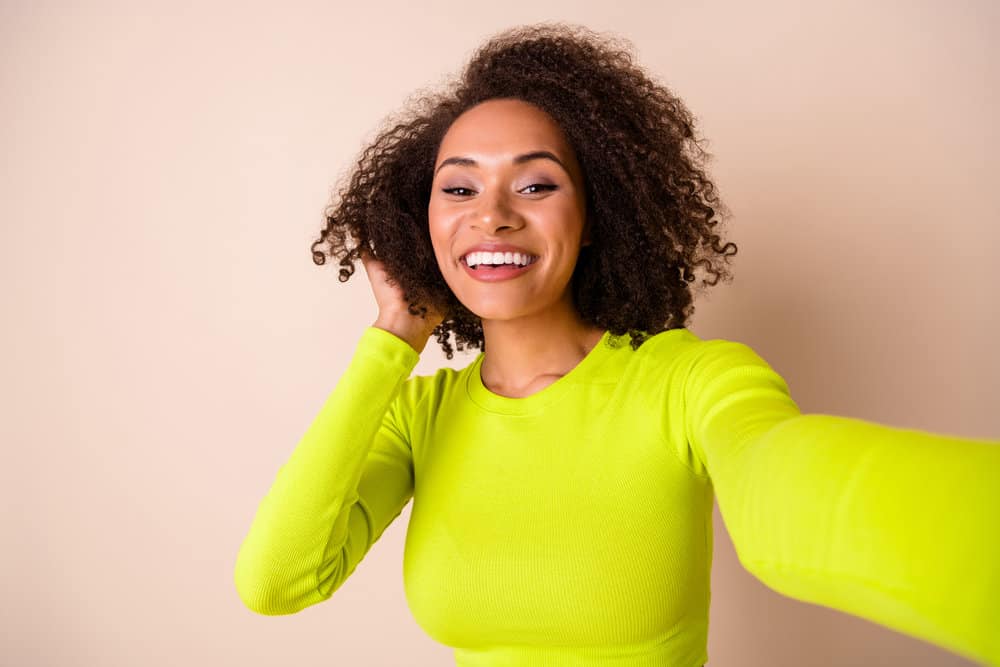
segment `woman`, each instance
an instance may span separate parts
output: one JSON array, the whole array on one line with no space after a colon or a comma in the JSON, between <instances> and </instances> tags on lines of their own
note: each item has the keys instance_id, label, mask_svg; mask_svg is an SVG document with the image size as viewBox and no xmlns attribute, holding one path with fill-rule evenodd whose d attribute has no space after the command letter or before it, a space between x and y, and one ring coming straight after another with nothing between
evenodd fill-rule
<instances>
[{"instance_id":1,"label":"woman","mask_svg":"<svg viewBox=\"0 0 1000 667\"><path fill-rule=\"evenodd\" d=\"M726 264L737 248L715 232L722 206L703 170L691 115L677 98L633 65L628 51L584 29L550 24L507 31L480 48L451 92L423 99L412 117L383 133L366 153L313 249L317 264L325 261L320 245L340 261L343 281L361 259L378 303L378 319L363 332L350 364L264 498L238 557L234 579L244 604L260 614L290 614L331 597L412 497L404 563L406 597L418 623L435 639L454 647L458 665L703 665L707 659L713 491L743 566L769 586L791 597L852 613L979 660L1000 664L1000 521L1000 448L998 443L899 429L847 417L800 413L783 379L745 344L699 338L684 327L692 311L695 268L728 279ZM467 368L409 377L432 333L451 359L449 336L482 352Z\"/></svg>"}]
</instances>

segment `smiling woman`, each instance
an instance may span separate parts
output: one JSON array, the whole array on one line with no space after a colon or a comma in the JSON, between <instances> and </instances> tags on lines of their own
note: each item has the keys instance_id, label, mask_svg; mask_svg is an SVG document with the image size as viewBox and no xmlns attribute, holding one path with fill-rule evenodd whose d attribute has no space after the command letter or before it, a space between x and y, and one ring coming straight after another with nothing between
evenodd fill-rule
<instances>
[{"instance_id":1,"label":"smiling woman","mask_svg":"<svg viewBox=\"0 0 1000 667\"><path fill-rule=\"evenodd\" d=\"M713 502L716 498L743 566L777 592L868 619L976 659L1000 664L1000 578L1000 443L902 429L837 415L801 413L784 379L745 343L702 339L687 329L697 266L720 278L734 249L714 232L721 206L702 168L690 116L678 99L634 65L629 54L586 30L542 25L501 34L478 51L457 86L377 138L329 216L313 258L323 264L322 244L340 261L343 281L361 258L379 307L379 319L362 333L350 364L264 498L236 561L235 585L246 606L261 614L290 614L330 598L412 498L404 558L404 585L413 616L431 637L452 647L461 667L539 666L696 667L707 661ZM483 351L466 368L410 377L432 332L450 358L447 335Z\"/></svg>"},{"instance_id":2,"label":"smiling woman","mask_svg":"<svg viewBox=\"0 0 1000 667\"><path fill-rule=\"evenodd\" d=\"M363 249L368 249L403 290L408 310L432 309L445 316L433 333L449 360L453 355L450 339L453 335L459 349L497 347L513 337L535 339L540 331L586 341L604 330L630 335L636 348L651 334L685 326L693 313L695 293L731 277L728 264L737 247L722 240L718 227L727 213L702 165L708 157L699 144L692 115L678 97L634 63L629 42L578 26L544 24L513 29L499 34L478 49L457 80L443 90L419 97L366 148L351 179L327 211L326 226L312 248L314 262L324 265L327 255L339 261L341 281L349 280ZM519 274L509 269L471 276L462 270L459 256L481 243L509 244L539 256L539 265Z\"/></svg>"},{"instance_id":3,"label":"smiling woman","mask_svg":"<svg viewBox=\"0 0 1000 667\"><path fill-rule=\"evenodd\" d=\"M517 99L496 99L480 103L455 120L442 140L437 156L446 156L436 169L428 204L428 227L437 262L452 294L481 320L485 340L489 342L482 375L500 393L503 387L538 386L537 373L548 357L558 365L558 355L527 341L552 341L555 346L568 339L591 339L590 348L605 330L581 318L569 287L582 248L591 242L583 178L574 153L558 125L541 109ZM577 364L579 357L562 361L567 368ZM467 261L471 252L475 268Z\"/></svg>"}]
</instances>

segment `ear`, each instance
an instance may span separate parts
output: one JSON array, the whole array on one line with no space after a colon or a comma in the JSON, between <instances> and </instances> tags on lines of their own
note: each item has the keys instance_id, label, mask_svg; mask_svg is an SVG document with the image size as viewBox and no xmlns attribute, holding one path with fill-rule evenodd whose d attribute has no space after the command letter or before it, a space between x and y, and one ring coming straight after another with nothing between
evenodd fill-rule
<instances>
[{"instance_id":1,"label":"ear","mask_svg":"<svg viewBox=\"0 0 1000 667\"><path fill-rule=\"evenodd\" d=\"M590 233L590 224L589 219L585 220L584 227L581 239L581 247L583 247L591 244Z\"/></svg>"}]
</instances>

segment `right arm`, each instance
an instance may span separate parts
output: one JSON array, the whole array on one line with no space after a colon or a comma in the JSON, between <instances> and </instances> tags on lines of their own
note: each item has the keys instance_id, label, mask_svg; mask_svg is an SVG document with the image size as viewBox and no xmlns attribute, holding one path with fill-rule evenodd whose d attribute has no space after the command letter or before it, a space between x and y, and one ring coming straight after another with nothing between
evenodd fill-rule
<instances>
[{"instance_id":1,"label":"right arm","mask_svg":"<svg viewBox=\"0 0 1000 667\"><path fill-rule=\"evenodd\" d=\"M400 414L400 390L420 358L413 344L382 327L382 320L364 331L349 365L286 463L279 470L268 493L259 504L255 518L237 556L234 579L240 597L248 608L263 615L291 614L329 598L350 575L378 537L412 497L414 479L411 448L406 431L405 416Z\"/></svg>"}]
</instances>

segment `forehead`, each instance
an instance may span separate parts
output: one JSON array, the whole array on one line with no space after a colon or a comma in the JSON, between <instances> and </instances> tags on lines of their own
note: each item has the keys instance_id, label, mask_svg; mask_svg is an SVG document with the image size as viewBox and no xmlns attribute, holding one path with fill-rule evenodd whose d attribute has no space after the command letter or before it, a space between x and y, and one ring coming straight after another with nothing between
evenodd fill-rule
<instances>
[{"instance_id":1,"label":"forehead","mask_svg":"<svg viewBox=\"0 0 1000 667\"><path fill-rule=\"evenodd\" d=\"M560 127L549 115L539 108L526 102L512 99L496 99L481 103L467 110L452 123L442 140L438 153L439 158L460 154L480 153L484 158L488 154L506 155L539 149L548 149L572 161L571 151Z\"/></svg>"}]
</instances>

